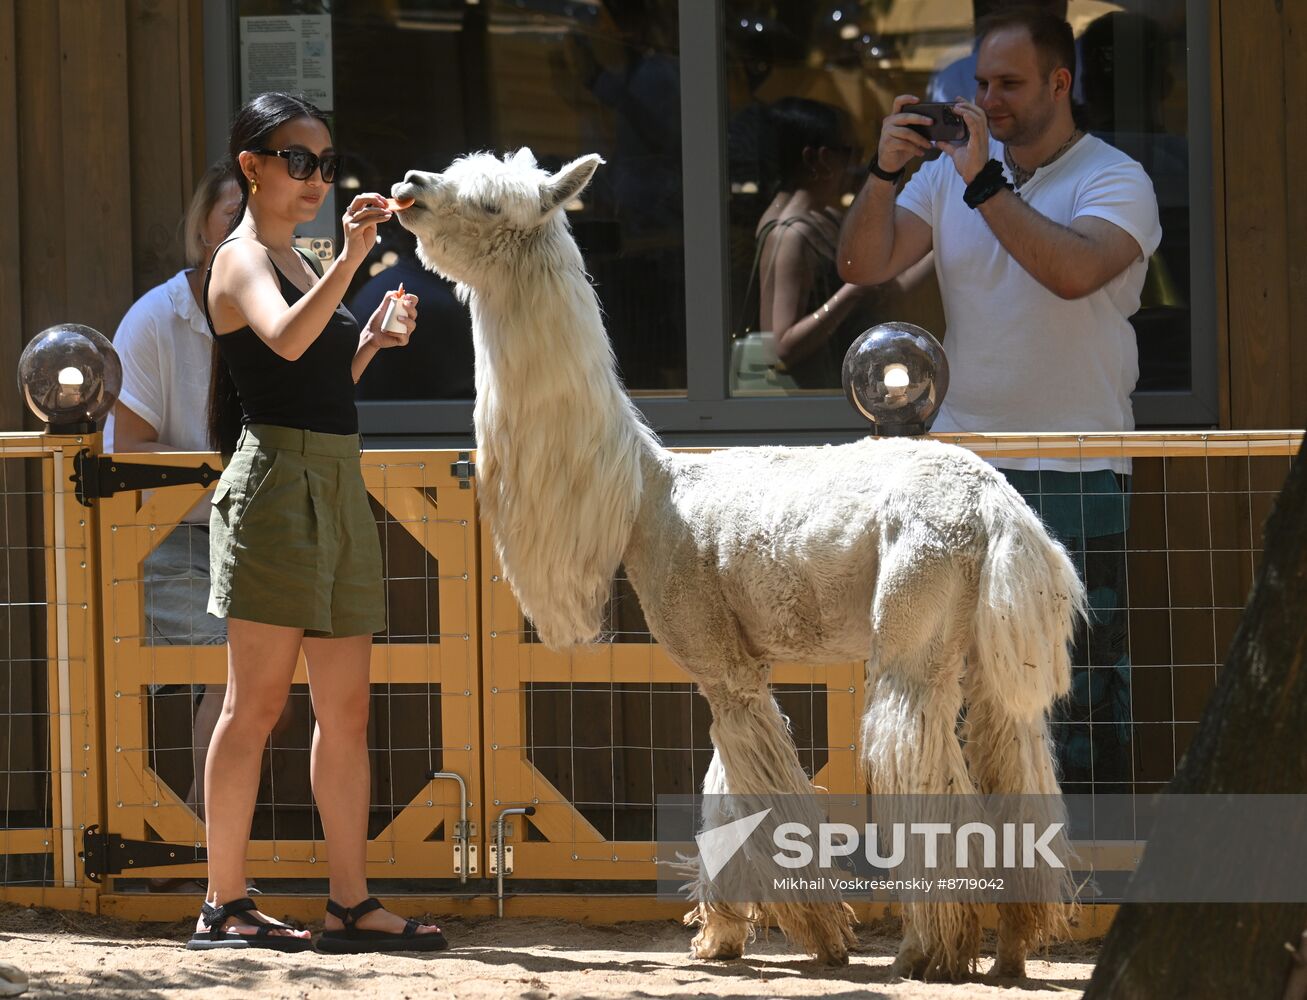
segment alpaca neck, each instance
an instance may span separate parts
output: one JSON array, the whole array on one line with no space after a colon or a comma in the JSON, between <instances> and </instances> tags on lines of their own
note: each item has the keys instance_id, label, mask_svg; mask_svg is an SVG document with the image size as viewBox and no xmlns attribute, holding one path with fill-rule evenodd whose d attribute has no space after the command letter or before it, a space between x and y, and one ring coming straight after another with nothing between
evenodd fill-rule
<instances>
[{"instance_id":1,"label":"alpaca neck","mask_svg":"<svg viewBox=\"0 0 1307 1000\"><path fill-rule=\"evenodd\" d=\"M523 607L547 643L560 647L588 641L599 631L601 610L631 531L641 497L641 456L658 446L622 388L595 296L573 242L568 237L554 251L532 255L531 263L472 296L478 395L475 414L481 503L493 528L501 561Z\"/></svg>"}]
</instances>

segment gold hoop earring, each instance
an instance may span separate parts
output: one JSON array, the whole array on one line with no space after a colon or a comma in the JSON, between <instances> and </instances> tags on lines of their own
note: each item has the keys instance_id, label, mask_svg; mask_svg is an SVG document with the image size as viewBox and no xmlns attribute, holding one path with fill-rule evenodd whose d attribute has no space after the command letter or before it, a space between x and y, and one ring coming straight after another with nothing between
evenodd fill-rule
<instances>
[{"instance_id":1,"label":"gold hoop earring","mask_svg":"<svg viewBox=\"0 0 1307 1000\"><path fill-rule=\"evenodd\" d=\"M250 191L251 195L257 194L258 188L258 183L256 179L251 179L250 184Z\"/></svg>"}]
</instances>

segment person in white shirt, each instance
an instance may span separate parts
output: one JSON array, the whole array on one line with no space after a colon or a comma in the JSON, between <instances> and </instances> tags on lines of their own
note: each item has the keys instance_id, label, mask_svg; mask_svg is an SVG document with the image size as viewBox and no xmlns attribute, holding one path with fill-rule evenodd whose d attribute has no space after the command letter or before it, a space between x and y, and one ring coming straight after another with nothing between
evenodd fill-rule
<instances>
[{"instance_id":1,"label":"person in white shirt","mask_svg":"<svg viewBox=\"0 0 1307 1000\"><path fill-rule=\"evenodd\" d=\"M953 107L967 121L970 137L964 144L933 143L907 126L930 124L910 110L916 96L900 95L884 122L870 177L845 219L838 254L841 276L852 283L877 284L894 278L932 251L944 305L951 384L932 431L1120 431L1134 429L1130 396L1138 377L1138 352L1129 317L1138 309L1149 258L1162 240L1155 191L1143 168L1124 154L1078 128L1071 113L1076 57L1070 25L1051 12L1028 8L1001 11L977 23L976 100L958 99ZM1124 626L1124 539L1129 507L1127 460L1025 460L995 461L1072 551L1090 590L1092 627L1077 640L1076 664L1100 669L1076 670L1071 700L1057 729L1065 781L1103 783L1129 781L1129 665ZM922 165L896 198L897 182L909 162L937 148L945 154ZM1118 722L1090 735L1089 719Z\"/></svg>"},{"instance_id":2,"label":"person in white shirt","mask_svg":"<svg viewBox=\"0 0 1307 1000\"><path fill-rule=\"evenodd\" d=\"M239 203L239 189L225 160L209 168L197 184L182 225L186 268L147 292L127 311L112 340L123 367L122 390L104 429L105 452L209 451L207 423L213 344L199 299L212 252L225 236ZM209 501L207 495L155 548L143 563L145 611L143 645L221 645L227 640L224 621L206 613L209 590ZM203 818L203 777L209 742L224 700L225 685L196 685L189 693L199 699L193 710L193 781L185 800ZM152 879L152 891L195 889L192 879ZM151 690L155 697L171 694L161 688Z\"/></svg>"}]
</instances>

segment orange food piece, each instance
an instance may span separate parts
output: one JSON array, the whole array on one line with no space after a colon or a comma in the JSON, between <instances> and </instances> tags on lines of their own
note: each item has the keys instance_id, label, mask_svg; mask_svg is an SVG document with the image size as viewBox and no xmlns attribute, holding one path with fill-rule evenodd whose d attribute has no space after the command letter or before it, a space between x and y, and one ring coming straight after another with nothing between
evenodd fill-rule
<instances>
[{"instance_id":1,"label":"orange food piece","mask_svg":"<svg viewBox=\"0 0 1307 1000\"><path fill-rule=\"evenodd\" d=\"M390 211L401 211L412 206L415 200L413 198L387 199L387 206Z\"/></svg>"}]
</instances>

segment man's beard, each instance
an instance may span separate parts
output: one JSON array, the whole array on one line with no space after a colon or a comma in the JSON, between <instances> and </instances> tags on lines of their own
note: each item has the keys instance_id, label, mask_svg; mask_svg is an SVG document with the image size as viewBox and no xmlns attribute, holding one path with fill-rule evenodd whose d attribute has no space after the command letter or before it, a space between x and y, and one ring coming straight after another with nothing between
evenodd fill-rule
<instances>
[{"instance_id":1,"label":"man's beard","mask_svg":"<svg viewBox=\"0 0 1307 1000\"><path fill-rule=\"evenodd\" d=\"M1032 109L1021 117L1013 115L1008 137L999 140L1010 146L1022 146L1034 144L1040 140L1051 126L1055 116L1055 107L1052 101L1040 109Z\"/></svg>"}]
</instances>

